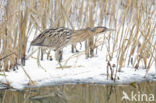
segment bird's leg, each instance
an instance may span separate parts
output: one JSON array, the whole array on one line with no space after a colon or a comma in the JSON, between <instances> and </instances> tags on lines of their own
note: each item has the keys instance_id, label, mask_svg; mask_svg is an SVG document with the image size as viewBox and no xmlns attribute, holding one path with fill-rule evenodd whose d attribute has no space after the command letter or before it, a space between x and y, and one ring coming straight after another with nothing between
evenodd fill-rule
<instances>
[{"instance_id":1,"label":"bird's leg","mask_svg":"<svg viewBox=\"0 0 156 103\"><path fill-rule=\"evenodd\" d=\"M60 68L64 69L63 68L63 67L61 63L62 59L62 56L63 50L58 50L57 49L56 54L55 56L57 61L58 61Z\"/></svg>"},{"instance_id":2,"label":"bird's leg","mask_svg":"<svg viewBox=\"0 0 156 103\"><path fill-rule=\"evenodd\" d=\"M89 55L90 57L94 57L94 50L93 46L94 44L93 37L89 38L89 42L88 40L89 44Z\"/></svg>"},{"instance_id":3,"label":"bird's leg","mask_svg":"<svg viewBox=\"0 0 156 103\"><path fill-rule=\"evenodd\" d=\"M71 45L71 50L72 48L71 52L74 53L74 45Z\"/></svg>"},{"instance_id":4,"label":"bird's leg","mask_svg":"<svg viewBox=\"0 0 156 103\"><path fill-rule=\"evenodd\" d=\"M79 52L76 47L76 44L73 44L72 47L72 53Z\"/></svg>"},{"instance_id":5,"label":"bird's leg","mask_svg":"<svg viewBox=\"0 0 156 103\"><path fill-rule=\"evenodd\" d=\"M51 60L50 54L50 50L48 50L47 55L47 60Z\"/></svg>"},{"instance_id":6,"label":"bird's leg","mask_svg":"<svg viewBox=\"0 0 156 103\"><path fill-rule=\"evenodd\" d=\"M58 54L59 52L58 57L59 57L58 60L60 63L62 60L62 55L63 51L61 50L59 50Z\"/></svg>"},{"instance_id":7,"label":"bird's leg","mask_svg":"<svg viewBox=\"0 0 156 103\"><path fill-rule=\"evenodd\" d=\"M62 59L63 50L59 50L59 64L61 69L63 69L63 67L61 63Z\"/></svg>"},{"instance_id":8,"label":"bird's leg","mask_svg":"<svg viewBox=\"0 0 156 103\"><path fill-rule=\"evenodd\" d=\"M43 55L44 53L42 48L40 49L41 51L41 60L43 60Z\"/></svg>"}]
</instances>

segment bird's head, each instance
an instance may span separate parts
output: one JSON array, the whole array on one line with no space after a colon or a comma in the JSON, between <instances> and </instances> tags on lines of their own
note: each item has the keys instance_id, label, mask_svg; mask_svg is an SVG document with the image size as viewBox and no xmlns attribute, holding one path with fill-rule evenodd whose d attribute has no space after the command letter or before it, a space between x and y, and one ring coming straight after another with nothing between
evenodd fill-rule
<instances>
[{"instance_id":1,"label":"bird's head","mask_svg":"<svg viewBox=\"0 0 156 103\"><path fill-rule=\"evenodd\" d=\"M95 33L102 33L108 31L115 31L115 29L111 29L106 27L93 27L95 28L91 28L91 31Z\"/></svg>"}]
</instances>

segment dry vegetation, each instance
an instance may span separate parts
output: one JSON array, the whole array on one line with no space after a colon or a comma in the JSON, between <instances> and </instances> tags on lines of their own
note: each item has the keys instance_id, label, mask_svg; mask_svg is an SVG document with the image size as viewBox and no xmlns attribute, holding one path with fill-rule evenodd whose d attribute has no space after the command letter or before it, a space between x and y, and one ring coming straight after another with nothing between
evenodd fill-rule
<instances>
[{"instance_id":1,"label":"dry vegetation","mask_svg":"<svg viewBox=\"0 0 156 103\"><path fill-rule=\"evenodd\" d=\"M153 64L156 69L156 39L155 35L156 21L154 17L156 17L156 4L155 0L7 0L9 1L2 0L0 3L0 13L1 11L0 20L0 70L5 71L9 70L15 67L19 64L25 65L27 47L29 49L28 40L31 35L36 35L47 28L54 27L60 27L64 26L73 29L78 29L88 27L101 26L105 26L116 29L116 32L110 32L106 34L102 39L102 41L98 40L95 45L94 41L98 39L97 37L89 39L86 43L90 48L90 50L86 50L86 58L94 56L94 52L97 47L103 45L107 47L107 51L104 53L107 53L107 67L113 68L114 65L118 68L119 72L123 66L127 65L131 65L137 69L142 63L148 71ZM116 64L111 64L112 59L117 57Z\"/></svg>"}]
</instances>

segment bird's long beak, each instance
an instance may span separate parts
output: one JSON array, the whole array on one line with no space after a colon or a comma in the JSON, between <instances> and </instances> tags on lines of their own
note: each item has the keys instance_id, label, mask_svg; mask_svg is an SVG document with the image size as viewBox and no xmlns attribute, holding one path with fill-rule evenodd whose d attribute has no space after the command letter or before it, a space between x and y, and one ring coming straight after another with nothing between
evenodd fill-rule
<instances>
[{"instance_id":1,"label":"bird's long beak","mask_svg":"<svg viewBox=\"0 0 156 103\"><path fill-rule=\"evenodd\" d=\"M106 32L107 31L116 31L116 29L107 28Z\"/></svg>"}]
</instances>

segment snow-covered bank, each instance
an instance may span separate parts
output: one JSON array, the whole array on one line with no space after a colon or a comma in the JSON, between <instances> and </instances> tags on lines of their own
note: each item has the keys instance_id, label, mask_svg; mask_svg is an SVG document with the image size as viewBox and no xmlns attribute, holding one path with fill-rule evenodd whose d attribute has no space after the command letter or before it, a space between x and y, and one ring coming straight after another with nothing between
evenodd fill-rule
<instances>
[{"instance_id":1,"label":"snow-covered bank","mask_svg":"<svg viewBox=\"0 0 156 103\"><path fill-rule=\"evenodd\" d=\"M125 67L121 69L121 72L117 72L117 78L115 82L109 78L107 81L107 69L105 57L106 57L104 50L100 51L98 51L98 55L93 58L87 59L86 60L84 55L79 56L81 57L71 59L67 64L68 66L72 66L73 67L61 69L55 68L59 66L57 62L55 60L51 61L45 60L41 61L41 65L46 71L39 67L38 67L36 59L30 58L26 61L26 66L25 64L24 68L29 75L31 79L35 82L36 86L41 86L54 85L70 83L98 83L106 85L111 84L125 84L133 82L139 82L148 80L152 81L156 81L156 75L155 68L150 68L150 69L147 76L145 78L146 70L147 69L138 68L140 69L135 70L134 68L130 67ZM26 75L21 67L19 67L19 69L15 71L6 72L6 79L4 76L0 76L0 81L4 83L7 81L5 80L9 81L10 85L14 88L19 89L23 89L23 88L28 86L29 82L29 78ZM69 57L69 54L71 54L69 48L71 47L67 47L64 52L64 60ZM64 64L64 63L65 62L61 63Z\"/></svg>"},{"instance_id":2,"label":"snow-covered bank","mask_svg":"<svg viewBox=\"0 0 156 103\"><path fill-rule=\"evenodd\" d=\"M156 42L155 19L156 15L155 8L155 2L151 1L145 2L141 0L131 2L123 0L113 1L105 0L107 1L100 1L96 0L93 2L84 0L68 2L65 0L57 3L57 0L53 0L55 1L45 2L37 1L36 3L32 2L27 2L25 1L18 3L11 1L1 5L2 7L0 11L1 12L0 16L2 23L0 23L2 27L0 30L0 70L11 70L13 65L20 64L24 60L25 54L27 59L24 67L19 67L19 69L15 71L10 71L3 74L3 72L0 73L0 83L8 84L15 88L21 89L29 85L31 79L35 82L35 86L52 85L62 84L69 83L92 83L115 84L126 84L134 81L155 80L156 56ZM38 54L39 50L31 57L28 56L34 51L31 50L38 47L32 47L28 55L24 53L27 52L31 41L44 30L53 27L57 27L61 26L76 30L86 28L88 27L105 26L109 28L115 29L115 31L104 33L99 39L97 34L93 40L95 42L91 47L95 48L98 47L97 54L95 49L95 53L97 55L93 58L85 59L84 46L89 47L91 46L82 45L82 49L80 51L81 55L73 57L67 64L70 68L60 69L56 69L59 65L54 59L54 51L50 54L53 58L53 62L45 59L39 62L43 68L39 67L36 58L40 58ZM65 61L72 55L74 55L70 53L70 46L64 48L63 56L64 60L62 64L64 65ZM146 71L143 66L145 65L150 68L150 70L146 78L144 78ZM116 78L116 81L110 80L111 71ZM116 68L121 68L121 72L116 72ZM109 61L113 68L108 67ZM140 68L135 71L133 67ZM100 45L104 46L102 51ZM14 55L9 56L10 53ZM109 72L107 72L108 68L109 68ZM24 69L26 73L22 70ZM13 16L7 15L9 14Z\"/></svg>"}]
</instances>

